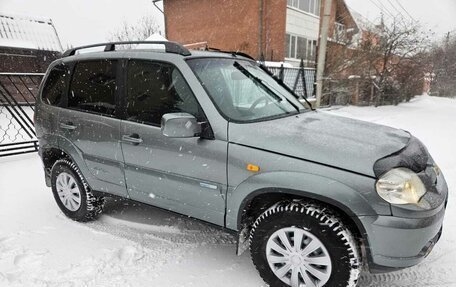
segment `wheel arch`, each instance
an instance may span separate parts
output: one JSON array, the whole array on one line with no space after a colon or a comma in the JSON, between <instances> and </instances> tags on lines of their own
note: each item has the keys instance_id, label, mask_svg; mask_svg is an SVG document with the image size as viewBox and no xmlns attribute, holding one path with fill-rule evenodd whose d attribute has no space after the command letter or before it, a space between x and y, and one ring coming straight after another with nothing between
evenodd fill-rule
<instances>
[{"instance_id":1,"label":"wheel arch","mask_svg":"<svg viewBox=\"0 0 456 287\"><path fill-rule=\"evenodd\" d=\"M281 195L296 196L318 201L328 204L337 208L350 217L363 216L376 216L379 214L374 207L372 202L370 202L364 197L362 193L349 186L344 183L329 177L320 175L300 172L278 171L271 172L259 173L251 176L235 188L228 190L227 199L227 228L238 230L241 224L243 214L253 199L262 194L269 194L275 198ZM348 178L348 180L356 180L356 178ZM390 212L389 207L387 212ZM384 215L391 215L389 213Z\"/></svg>"},{"instance_id":2,"label":"wheel arch","mask_svg":"<svg viewBox=\"0 0 456 287\"><path fill-rule=\"evenodd\" d=\"M300 199L318 203L323 205L331 209L339 215L350 224L349 225L356 228L357 235L363 236L366 232L365 228L352 210L343 204L333 199L313 193L303 191L294 189L287 189L273 187L269 188L262 188L251 193L243 200L238 212L237 220L238 220L237 224L238 230L242 228L245 223L245 220L248 220L250 213L254 216L259 215L266 209L270 207L274 204L280 201L285 200ZM263 207L261 203L265 203Z\"/></svg>"},{"instance_id":3,"label":"wheel arch","mask_svg":"<svg viewBox=\"0 0 456 287\"><path fill-rule=\"evenodd\" d=\"M358 241L358 245L366 268L367 270L372 263L372 256L367 232L359 218L346 206L330 198L298 190L290 189L266 188L262 188L251 193L244 200L239 211L238 220L238 228L239 232L238 245L238 255L242 254L246 247L241 247L243 243L242 236L250 233L251 228L257 217L261 216L262 213L275 204L281 201L292 200L303 200L323 206L334 212L350 230Z\"/></svg>"},{"instance_id":4,"label":"wheel arch","mask_svg":"<svg viewBox=\"0 0 456 287\"><path fill-rule=\"evenodd\" d=\"M328 177L308 173L279 171L279 172L260 173L252 176L234 189L228 192L227 213L227 219L226 224L228 228L239 231L238 254L241 254L246 248L244 238L251 228L251 223L265 210L279 201L284 200L300 199L320 204L325 206L337 213L360 241L361 251L367 262L371 262L370 248L368 234L360 219L363 216L377 216L379 215L373 207L371 203L366 200L360 192L343 183Z\"/></svg>"},{"instance_id":5,"label":"wheel arch","mask_svg":"<svg viewBox=\"0 0 456 287\"><path fill-rule=\"evenodd\" d=\"M59 137L59 145L57 146L51 145L41 148L40 153L43 163L45 171L46 181L46 185L50 187L50 172L54 163L58 160L63 159L67 159L75 164L79 169L85 178L86 181L90 183L92 178L90 173L82 157L82 153L71 143L63 137ZM62 142L66 144L61 145Z\"/></svg>"},{"instance_id":6,"label":"wheel arch","mask_svg":"<svg viewBox=\"0 0 456 287\"><path fill-rule=\"evenodd\" d=\"M58 147L49 146L45 148L44 147L41 154L43 163L45 168L47 171L51 169L55 162L60 159L71 159L70 155L66 152Z\"/></svg>"}]
</instances>

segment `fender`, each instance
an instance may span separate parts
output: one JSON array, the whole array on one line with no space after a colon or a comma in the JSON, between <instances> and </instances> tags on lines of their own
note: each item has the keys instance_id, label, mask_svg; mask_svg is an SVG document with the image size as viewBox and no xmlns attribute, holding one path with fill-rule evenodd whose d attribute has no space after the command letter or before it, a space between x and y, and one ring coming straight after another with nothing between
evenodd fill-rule
<instances>
[{"instance_id":1,"label":"fender","mask_svg":"<svg viewBox=\"0 0 456 287\"><path fill-rule=\"evenodd\" d=\"M226 227L235 230L241 230L241 225L242 213L249 202L257 195L267 193L280 193L289 194L306 197L330 204L337 207L342 210L350 217L367 216L374 216L378 215L367 199L363 197L361 193L343 183L339 182L327 177L308 173L284 171L274 171L272 172L260 173L250 177L233 189L228 189L227 200L227 206ZM390 210L385 210L386 215L390 215Z\"/></svg>"}]
</instances>

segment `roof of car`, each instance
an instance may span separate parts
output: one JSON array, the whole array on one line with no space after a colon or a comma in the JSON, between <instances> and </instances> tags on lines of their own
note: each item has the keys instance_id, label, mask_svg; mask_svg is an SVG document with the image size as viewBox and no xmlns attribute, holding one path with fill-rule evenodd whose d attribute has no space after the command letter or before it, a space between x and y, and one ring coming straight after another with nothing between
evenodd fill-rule
<instances>
[{"instance_id":1,"label":"roof of car","mask_svg":"<svg viewBox=\"0 0 456 287\"><path fill-rule=\"evenodd\" d=\"M254 60L253 58L246 54L239 52L220 51L218 50L212 51L190 50L178 43L165 41L135 41L131 42L114 42L97 44L73 48L66 51L62 56L68 60L103 58L110 58L119 57L120 53L122 58L126 57L126 58L140 54L149 53L155 56L162 54L174 55L186 58L212 58L210 57L218 58L222 57L227 58L240 58Z\"/></svg>"}]
</instances>

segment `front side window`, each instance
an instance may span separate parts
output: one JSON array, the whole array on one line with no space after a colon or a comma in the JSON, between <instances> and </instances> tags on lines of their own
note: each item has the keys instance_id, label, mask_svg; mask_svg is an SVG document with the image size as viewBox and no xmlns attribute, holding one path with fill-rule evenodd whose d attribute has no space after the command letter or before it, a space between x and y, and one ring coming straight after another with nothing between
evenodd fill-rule
<instances>
[{"instance_id":1,"label":"front side window","mask_svg":"<svg viewBox=\"0 0 456 287\"><path fill-rule=\"evenodd\" d=\"M126 110L127 116L127 120L154 125L160 125L162 116L167 113L185 112L194 115L198 120L203 121L202 113L198 103L191 89L180 72L175 66L165 63L142 60L133 60L128 63L127 82L127 105Z\"/></svg>"},{"instance_id":2,"label":"front side window","mask_svg":"<svg viewBox=\"0 0 456 287\"><path fill-rule=\"evenodd\" d=\"M115 97L116 87L116 60L98 60L96 61L81 62L76 65L72 81L70 87L70 92L68 98L68 107L73 109L101 114L111 116L115 115L116 105Z\"/></svg>"},{"instance_id":3,"label":"front side window","mask_svg":"<svg viewBox=\"0 0 456 287\"><path fill-rule=\"evenodd\" d=\"M62 64L53 68L50 73L44 85L42 95L42 100L47 104L57 106L62 106L65 98L66 87L67 81L69 74L69 70L67 66Z\"/></svg>"},{"instance_id":4,"label":"front side window","mask_svg":"<svg viewBox=\"0 0 456 287\"><path fill-rule=\"evenodd\" d=\"M241 60L220 58L208 58L206 59L193 59L187 61L216 106L223 115L230 120L241 122L257 121L266 119L275 118L298 113L302 106L294 97L291 93L279 85L276 81L253 62Z\"/></svg>"}]
</instances>

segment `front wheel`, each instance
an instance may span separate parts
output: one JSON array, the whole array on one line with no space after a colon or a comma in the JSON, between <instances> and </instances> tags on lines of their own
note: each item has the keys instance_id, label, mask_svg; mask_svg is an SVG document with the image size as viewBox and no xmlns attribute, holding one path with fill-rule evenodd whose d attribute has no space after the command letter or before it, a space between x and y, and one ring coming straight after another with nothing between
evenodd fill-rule
<instances>
[{"instance_id":1,"label":"front wheel","mask_svg":"<svg viewBox=\"0 0 456 287\"><path fill-rule=\"evenodd\" d=\"M328 210L318 205L314 204L295 201L279 202L263 213L255 222L250 235L250 249L253 262L264 281L272 286L313 287L320 286L343 287L352 287L356 286L360 271L361 264L358 249L350 230L343 225L342 221Z\"/></svg>"}]
</instances>

